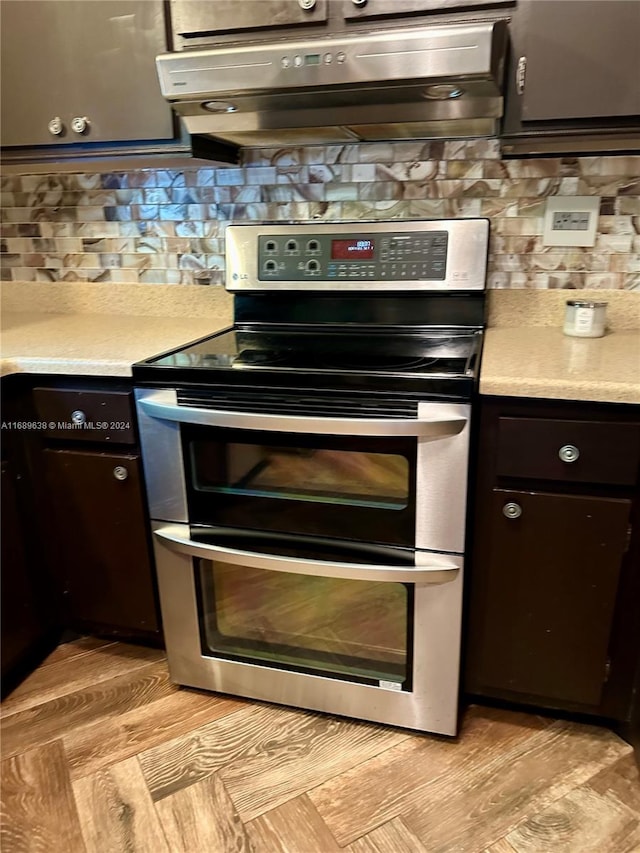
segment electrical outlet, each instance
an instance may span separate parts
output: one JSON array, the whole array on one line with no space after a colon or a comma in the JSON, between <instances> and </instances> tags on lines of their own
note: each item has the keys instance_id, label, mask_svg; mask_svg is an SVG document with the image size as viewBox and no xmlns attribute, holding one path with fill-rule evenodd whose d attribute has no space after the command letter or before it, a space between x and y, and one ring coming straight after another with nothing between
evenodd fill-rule
<instances>
[{"instance_id":1,"label":"electrical outlet","mask_svg":"<svg viewBox=\"0 0 640 853\"><path fill-rule=\"evenodd\" d=\"M543 245L565 247L573 246L580 247L593 247L595 243L600 204L600 198L596 196L564 197L553 196L547 198L544 220Z\"/></svg>"}]
</instances>

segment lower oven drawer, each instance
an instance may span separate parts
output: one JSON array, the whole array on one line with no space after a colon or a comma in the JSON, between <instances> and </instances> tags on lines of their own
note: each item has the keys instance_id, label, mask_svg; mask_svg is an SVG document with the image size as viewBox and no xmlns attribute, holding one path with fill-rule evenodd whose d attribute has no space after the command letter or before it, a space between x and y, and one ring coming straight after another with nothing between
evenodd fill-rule
<instances>
[{"instance_id":1,"label":"lower oven drawer","mask_svg":"<svg viewBox=\"0 0 640 853\"><path fill-rule=\"evenodd\" d=\"M154 539L163 619L171 674L177 683L453 735L456 724L462 594L463 557L389 548L340 548L334 543L271 543L252 536L231 538L178 525L154 525Z\"/></svg>"}]
</instances>

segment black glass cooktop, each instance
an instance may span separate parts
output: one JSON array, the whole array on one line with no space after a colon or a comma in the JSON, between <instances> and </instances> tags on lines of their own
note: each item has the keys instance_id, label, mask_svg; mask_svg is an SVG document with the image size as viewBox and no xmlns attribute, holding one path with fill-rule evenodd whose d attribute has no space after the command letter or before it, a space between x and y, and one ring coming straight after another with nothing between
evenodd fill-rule
<instances>
[{"instance_id":1,"label":"black glass cooktop","mask_svg":"<svg viewBox=\"0 0 640 853\"><path fill-rule=\"evenodd\" d=\"M482 333L449 329L404 331L375 329L353 331L337 330L305 331L286 329L257 330L236 328L197 342L181 349L147 361L145 365L193 371L198 372L198 382L205 378L202 374L209 372L213 382L218 371L323 374L343 374L427 377L473 377Z\"/></svg>"}]
</instances>

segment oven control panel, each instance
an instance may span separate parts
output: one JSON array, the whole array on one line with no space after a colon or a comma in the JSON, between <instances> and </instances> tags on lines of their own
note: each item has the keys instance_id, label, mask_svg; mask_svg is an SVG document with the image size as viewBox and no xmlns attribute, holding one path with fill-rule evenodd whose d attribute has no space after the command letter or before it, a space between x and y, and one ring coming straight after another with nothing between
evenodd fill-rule
<instances>
[{"instance_id":1,"label":"oven control panel","mask_svg":"<svg viewBox=\"0 0 640 853\"><path fill-rule=\"evenodd\" d=\"M468 220L395 223L296 225L232 225L227 228L227 288L231 290L305 289L309 290L368 289L408 290L419 289L484 289L488 246L488 220Z\"/></svg>"},{"instance_id":2,"label":"oven control panel","mask_svg":"<svg viewBox=\"0 0 640 853\"><path fill-rule=\"evenodd\" d=\"M301 238L265 234L258 239L258 276L260 280L294 281L320 279L341 281L348 280L445 280L448 236L446 231L423 234L390 233L349 237L339 233L305 236Z\"/></svg>"}]
</instances>

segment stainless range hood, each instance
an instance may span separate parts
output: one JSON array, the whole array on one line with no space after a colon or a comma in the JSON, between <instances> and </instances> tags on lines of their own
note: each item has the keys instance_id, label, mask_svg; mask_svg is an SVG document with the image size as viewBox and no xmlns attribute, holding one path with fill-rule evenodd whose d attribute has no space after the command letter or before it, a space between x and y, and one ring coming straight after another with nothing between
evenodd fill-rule
<instances>
[{"instance_id":1,"label":"stainless range hood","mask_svg":"<svg viewBox=\"0 0 640 853\"><path fill-rule=\"evenodd\" d=\"M213 138L240 146L260 146L332 142L496 135L503 110L502 82L506 43L506 21L494 21L411 28L367 34L256 44L162 54L156 60L162 92L182 118L189 133Z\"/></svg>"}]
</instances>

